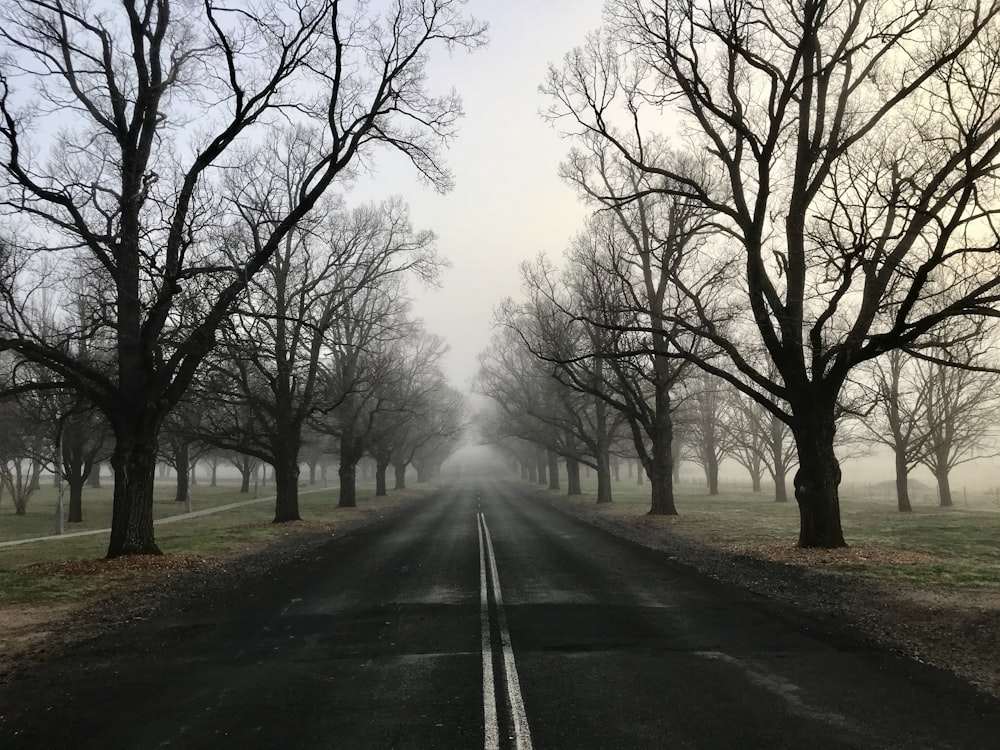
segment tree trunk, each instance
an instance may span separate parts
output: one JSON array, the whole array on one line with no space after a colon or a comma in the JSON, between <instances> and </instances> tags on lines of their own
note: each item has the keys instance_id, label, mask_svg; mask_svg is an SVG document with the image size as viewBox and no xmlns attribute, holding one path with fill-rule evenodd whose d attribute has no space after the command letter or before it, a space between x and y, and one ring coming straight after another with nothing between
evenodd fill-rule
<instances>
[{"instance_id":1,"label":"tree trunk","mask_svg":"<svg viewBox=\"0 0 1000 750\"><path fill-rule=\"evenodd\" d=\"M610 458L605 447L598 451L597 462L598 462L597 475L598 484L597 495L597 504L609 504L613 502L611 480L612 474Z\"/></svg>"},{"instance_id":2,"label":"tree trunk","mask_svg":"<svg viewBox=\"0 0 1000 750\"><path fill-rule=\"evenodd\" d=\"M86 482L86 477L74 473L69 477L67 477L67 482L69 489L69 500L68 523L82 523L83 519L82 514L82 499L83 489Z\"/></svg>"},{"instance_id":3,"label":"tree trunk","mask_svg":"<svg viewBox=\"0 0 1000 750\"><path fill-rule=\"evenodd\" d=\"M762 492L762 483L761 472L759 468L750 471L752 489L752 493L756 494Z\"/></svg>"},{"instance_id":4,"label":"tree trunk","mask_svg":"<svg viewBox=\"0 0 1000 750\"><path fill-rule=\"evenodd\" d=\"M340 494L338 506L342 508L353 508L357 506L356 485L356 463L342 460L339 470L340 490Z\"/></svg>"},{"instance_id":5,"label":"tree trunk","mask_svg":"<svg viewBox=\"0 0 1000 750\"><path fill-rule=\"evenodd\" d=\"M782 423L777 417L772 415L770 425L771 454L775 487L775 502L783 503L788 501L786 486L788 466L786 467Z\"/></svg>"},{"instance_id":6,"label":"tree trunk","mask_svg":"<svg viewBox=\"0 0 1000 750\"><path fill-rule=\"evenodd\" d=\"M174 460L177 473L175 502L186 502L189 491L190 466L189 461L189 447L186 443L175 448L174 453Z\"/></svg>"},{"instance_id":7,"label":"tree trunk","mask_svg":"<svg viewBox=\"0 0 1000 750\"><path fill-rule=\"evenodd\" d=\"M393 463L394 475L394 490L402 490L406 488L405 482L406 470L409 462L398 462Z\"/></svg>"},{"instance_id":8,"label":"tree trunk","mask_svg":"<svg viewBox=\"0 0 1000 750\"><path fill-rule=\"evenodd\" d=\"M792 429L798 453L799 467L793 480L800 516L800 531L798 546L805 548L838 548L847 546L842 532L839 501L839 487L841 472L834 448L834 439L836 428L833 403L823 403L817 398L793 411L795 419Z\"/></svg>"},{"instance_id":9,"label":"tree trunk","mask_svg":"<svg viewBox=\"0 0 1000 750\"><path fill-rule=\"evenodd\" d=\"M317 471L318 459L308 461L309 478L308 482L310 486L316 485L316 477Z\"/></svg>"},{"instance_id":10,"label":"tree trunk","mask_svg":"<svg viewBox=\"0 0 1000 750\"><path fill-rule=\"evenodd\" d=\"M282 523L301 520L298 499L298 485L300 473L297 448L293 449L286 444L286 450L275 453L274 478L276 491L274 523Z\"/></svg>"},{"instance_id":11,"label":"tree trunk","mask_svg":"<svg viewBox=\"0 0 1000 750\"><path fill-rule=\"evenodd\" d=\"M641 459L636 459L636 482L637 486L642 486L644 482L643 478L645 473L645 469L643 463Z\"/></svg>"},{"instance_id":12,"label":"tree trunk","mask_svg":"<svg viewBox=\"0 0 1000 750\"><path fill-rule=\"evenodd\" d=\"M253 469L249 468L241 469L241 483L240 494L248 494L250 490L250 480Z\"/></svg>"},{"instance_id":13,"label":"tree trunk","mask_svg":"<svg viewBox=\"0 0 1000 750\"><path fill-rule=\"evenodd\" d=\"M101 488L101 468L102 464L99 462L95 462L92 468L89 478L88 487L97 489Z\"/></svg>"},{"instance_id":14,"label":"tree trunk","mask_svg":"<svg viewBox=\"0 0 1000 750\"><path fill-rule=\"evenodd\" d=\"M157 438L155 426L144 425L136 432L116 431L116 445L111 461L115 474L113 501L112 526L107 557L112 558L128 555L163 554L155 543L153 523L153 489L157 465Z\"/></svg>"},{"instance_id":15,"label":"tree trunk","mask_svg":"<svg viewBox=\"0 0 1000 750\"><path fill-rule=\"evenodd\" d=\"M420 484L428 482L432 479L433 471L433 464L425 462L414 463L414 466L417 471L417 483ZM531 464L532 468L530 473L532 474L530 481L535 482L534 464Z\"/></svg>"},{"instance_id":16,"label":"tree trunk","mask_svg":"<svg viewBox=\"0 0 1000 750\"><path fill-rule=\"evenodd\" d=\"M555 452L550 450L547 454L548 460L548 488L551 490L559 490L560 488L558 456Z\"/></svg>"},{"instance_id":17,"label":"tree trunk","mask_svg":"<svg viewBox=\"0 0 1000 750\"><path fill-rule=\"evenodd\" d=\"M719 468L716 453L714 446L706 455L706 464L705 469L708 492L709 496L719 496Z\"/></svg>"},{"instance_id":18,"label":"tree trunk","mask_svg":"<svg viewBox=\"0 0 1000 750\"><path fill-rule=\"evenodd\" d=\"M897 506L899 512L912 512L912 507L908 492L908 474L909 468L906 461L905 450L903 446L897 445L895 451L895 475L897 498Z\"/></svg>"},{"instance_id":19,"label":"tree trunk","mask_svg":"<svg viewBox=\"0 0 1000 750\"><path fill-rule=\"evenodd\" d=\"M190 486L197 486L198 483L197 478L197 466L198 462L197 459L191 459L190 462L189 474L190 476Z\"/></svg>"},{"instance_id":20,"label":"tree trunk","mask_svg":"<svg viewBox=\"0 0 1000 750\"><path fill-rule=\"evenodd\" d=\"M580 478L580 464L576 459L570 458L566 458L567 482L567 496L573 496L582 494Z\"/></svg>"},{"instance_id":21,"label":"tree trunk","mask_svg":"<svg viewBox=\"0 0 1000 750\"><path fill-rule=\"evenodd\" d=\"M217 458L212 461L211 466L211 474L210 487L217 487L217 478L218 460Z\"/></svg>"},{"instance_id":22,"label":"tree trunk","mask_svg":"<svg viewBox=\"0 0 1000 750\"><path fill-rule=\"evenodd\" d=\"M650 438L650 448L649 465L646 469L649 476L651 487L651 500L650 515L677 515L673 489L673 424L668 379L655 384L654 403L655 408L654 417Z\"/></svg>"},{"instance_id":23,"label":"tree trunk","mask_svg":"<svg viewBox=\"0 0 1000 750\"><path fill-rule=\"evenodd\" d=\"M935 477L937 481L939 492L939 503L940 507L945 508L953 507L953 499L950 485L949 470L943 462L938 465L944 467L935 471Z\"/></svg>"},{"instance_id":24,"label":"tree trunk","mask_svg":"<svg viewBox=\"0 0 1000 750\"><path fill-rule=\"evenodd\" d=\"M389 458L376 458L375 484L376 483L375 497L382 497L387 496L387 485L386 478L387 472L390 462Z\"/></svg>"}]
</instances>

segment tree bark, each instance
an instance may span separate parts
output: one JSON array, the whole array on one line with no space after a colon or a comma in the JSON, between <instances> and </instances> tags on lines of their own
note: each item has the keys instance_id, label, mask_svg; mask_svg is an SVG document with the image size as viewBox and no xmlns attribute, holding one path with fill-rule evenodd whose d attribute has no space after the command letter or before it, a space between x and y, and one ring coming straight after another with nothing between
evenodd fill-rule
<instances>
[{"instance_id":1,"label":"tree bark","mask_svg":"<svg viewBox=\"0 0 1000 750\"><path fill-rule=\"evenodd\" d=\"M800 530L798 546L805 548L837 548L846 547L841 524L839 501L840 466L835 454L834 439L836 428L833 402L824 403L818 398L792 412L795 417L792 430L798 452L799 466L793 481L800 515Z\"/></svg>"},{"instance_id":2,"label":"tree bark","mask_svg":"<svg viewBox=\"0 0 1000 750\"><path fill-rule=\"evenodd\" d=\"M706 462L705 471L709 496L719 496L719 467L714 446L706 453Z\"/></svg>"},{"instance_id":3,"label":"tree bark","mask_svg":"<svg viewBox=\"0 0 1000 750\"><path fill-rule=\"evenodd\" d=\"M548 488L551 490L560 490L559 468L558 456L555 452L550 450L547 454L548 464Z\"/></svg>"},{"instance_id":4,"label":"tree bark","mask_svg":"<svg viewBox=\"0 0 1000 750\"><path fill-rule=\"evenodd\" d=\"M949 470L946 464L940 463L938 469L935 473L939 491L939 503L940 507L945 508L953 507L953 499L950 484Z\"/></svg>"},{"instance_id":5,"label":"tree bark","mask_svg":"<svg viewBox=\"0 0 1000 750\"><path fill-rule=\"evenodd\" d=\"M376 458L375 484L376 483L375 497L383 497L387 495L387 483L386 478L387 472L390 462L389 458Z\"/></svg>"},{"instance_id":6,"label":"tree bark","mask_svg":"<svg viewBox=\"0 0 1000 750\"><path fill-rule=\"evenodd\" d=\"M176 487L175 502L186 502L189 491L190 465L189 462L189 446L186 444L175 446L174 454L174 458L177 475L176 480Z\"/></svg>"},{"instance_id":7,"label":"tree bark","mask_svg":"<svg viewBox=\"0 0 1000 750\"><path fill-rule=\"evenodd\" d=\"M82 512L82 499L83 489L86 482L86 477L82 477L74 474L67 478L67 484L69 488L69 508L67 521L70 523L82 523L83 519Z\"/></svg>"},{"instance_id":8,"label":"tree bark","mask_svg":"<svg viewBox=\"0 0 1000 750\"><path fill-rule=\"evenodd\" d=\"M571 458L566 458L567 482L567 496L573 496L582 494L580 479L580 466L578 460Z\"/></svg>"},{"instance_id":9,"label":"tree bark","mask_svg":"<svg viewBox=\"0 0 1000 750\"><path fill-rule=\"evenodd\" d=\"M771 454L775 487L775 502L783 503L788 501L786 484L788 467L786 465L785 458L782 423L777 417L772 415L770 424Z\"/></svg>"},{"instance_id":10,"label":"tree bark","mask_svg":"<svg viewBox=\"0 0 1000 750\"><path fill-rule=\"evenodd\" d=\"M649 435L650 441L649 466L644 467L650 479L651 491L651 500L650 515L677 515L673 489L673 425L669 389L669 381L665 379L655 384L654 405L654 421ZM653 366L663 366L657 361Z\"/></svg>"},{"instance_id":11,"label":"tree bark","mask_svg":"<svg viewBox=\"0 0 1000 750\"><path fill-rule=\"evenodd\" d=\"M356 485L356 463L349 461L345 462L343 460L339 468L340 494L338 506L342 508L353 508L357 506Z\"/></svg>"},{"instance_id":12,"label":"tree bark","mask_svg":"<svg viewBox=\"0 0 1000 750\"><path fill-rule=\"evenodd\" d=\"M298 499L298 486L300 471L298 460L298 449L275 452L274 479L276 491L274 523L282 523L301 520Z\"/></svg>"},{"instance_id":13,"label":"tree bark","mask_svg":"<svg viewBox=\"0 0 1000 750\"><path fill-rule=\"evenodd\" d=\"M97 489L101 488L101 462L95 462L92 468L89 478L88 487Z\"/></svg>"},{"instance_id":14,"label":"tree bark","mask_svg":"<svg viewBox=\"0 0 1000 750\"><path fill-rule=\"evenodd\" d=\"M597 472L598 485L597 496L597 504L609 504L613 502L612 489L612 474L610 457L605 447L598 451L597 461L598 465Z\"/></svg>"},{"instance_id":15,"label":"tree bark","mask_svg":"<svg viewBox=\"0 0 1000 750\"><path fill-rule=\"evenodd\" d=\"M154 539L153 520L153 488L157 465L157 426L145 424L135 431L120 428L116 432L116 445L111 461L115 474L113 502L112 527L107 557L112 558L128 555L162 554Z\"/></svg>"},{"instance_id":16,"label":"tree bark","mask_svg":"<svg viewBox=\"0 0 1000 750\"><path fill-rule=\"evenodd\" d=\"M912 512L912 507L908 492L908 474L909 468L906 460L905 447L897 443L895 451L895 476L898 512Z\"/></svg>"},{"instance_id":17,"label":"tree bark","mask_svg":"<svg viewBox=\"0 0 1000 750\"><path fill-rule=\"evenodd\" d=\"M537 483L542 485L547 484L548 480L546 475L547 473L547 460L545 455L540 449L536 455L537 477Z\"/></svg>"},{"instance_id":18,"label":"tree bark","mask_svg":"<svg viewBox=\"0 0 1000 750\"><path fill-rule=\"evenodd\" d=\"M409 462L393 462L394 476L394 490L401 490L406 489L405 481L406 471Z\"/></svg>"}]
</instances>

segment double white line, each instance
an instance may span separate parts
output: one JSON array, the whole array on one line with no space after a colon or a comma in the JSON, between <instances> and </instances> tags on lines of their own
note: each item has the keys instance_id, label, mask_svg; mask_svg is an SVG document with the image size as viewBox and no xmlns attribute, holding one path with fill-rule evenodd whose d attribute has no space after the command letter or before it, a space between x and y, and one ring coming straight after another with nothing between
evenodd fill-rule
<instances>
[{"instance_id":1,"label":"double white line","mask_svg":"<svg viewBox=\"0 0 1000 750\"><path fill-rule=\"evenodd\" d=\"M506 700L512 726L514 747L518 750L531 750L532 743L503 604L499 576L491 538L483 513L477 513L478 522L480 562L483 694L484 700L485 750L500 750L500 731L498 720L493 659L493 646L491 632L491 589L499 633Z\"/></svg>"}]
</instances>

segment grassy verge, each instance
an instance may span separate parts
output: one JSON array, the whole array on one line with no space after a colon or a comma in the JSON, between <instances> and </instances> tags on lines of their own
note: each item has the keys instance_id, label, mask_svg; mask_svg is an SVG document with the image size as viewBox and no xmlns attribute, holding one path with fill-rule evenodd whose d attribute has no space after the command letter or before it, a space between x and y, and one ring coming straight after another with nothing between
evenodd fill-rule
<instances>
[{"instance_id":1,"label":"grassy verge","mask_svg":"<svg viewBox=\"0 0 1000 750\"><path fill-rule=\"evenodd\" d=\"M374 498L374 486L358 485L358 508L344 510L337 507L338 489L300 488L300 509L304 523L273 525L273 500L268 500L267 487L261 493L262 501L158 526L155 535L166 559L143 561L102 561L108 542L105 534L40 541L0 549L0 606L53 606L83 602L104 591L170 567L183 567L246 553L293 535L322 529L334 532L340 527L357 524L403 502L425 494L428 488L391 492L388 497ZM0 541L51 534L54 515L54 494L42 490L34 500L27 516L15 516L9 511L0 516ZM85 524L66 525L66 532L104 528L110 524L110 490L93 490L84 500ZM233 486L201 487L193 489L193 509L197 511L252 499ZM156 519L183 513L185 504L174 502L168 485L157 487L154 509Z\"/></svg>"},{"instance_id":2,"label":"grassy verge","mask_svg":"<svg viewBox=\"0 0 1000 750\"><path fill-rule=\"evenodd\" d=\"M907 582L922 586L942 586L950 588L994 588L1000 593L1000 511L986 506L942 509L926 503L905 514L896 512L894 498L847 493L842 500L842 519L849 550L818 552L795 549L799 522L796 502L775 503L769 495L730 490L712 498L698 487L682 486L677 495L678 517L647 517L649 502L648 488L621 483L613 485L614 504L596 511L629 523L660 527L689 540L749 555L855 574L886 582ZM592 506L597 488L584 480L584 497L569 502Z\"/></svg>"}]
</instances>

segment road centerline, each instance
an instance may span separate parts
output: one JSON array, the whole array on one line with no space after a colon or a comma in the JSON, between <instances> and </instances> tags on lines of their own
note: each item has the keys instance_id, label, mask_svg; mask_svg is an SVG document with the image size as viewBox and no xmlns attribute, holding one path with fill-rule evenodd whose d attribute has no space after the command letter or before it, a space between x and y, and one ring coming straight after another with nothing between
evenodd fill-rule
<instances>
[{"instance_id":1,"label":"road centerline","mask_svg":"<svg viewBox=\"0 0 1000 750\"><path fill-rule=\"evenodd\" d=\"M486 613L483 622L483 645L484 713L488 720L491 710L494 723L496 719L496 706L493 688L492 643L489 631L488 583L492 582L494 610L500 636L500 648L502 659L504 680L513 731L514 747L518 750L532 750L532 741L521 689L501 592L500 579L491 537L484 513L477 513L481 556L481 601L486 600ZM487 677L490 684L489 691L492 695L492 707L487 707ZM487 723L486 736L486 748L498 747L490 744L490 728ZM487 672L487 646L489 646L489 667Z\"/></svg>"}]
</instances>

